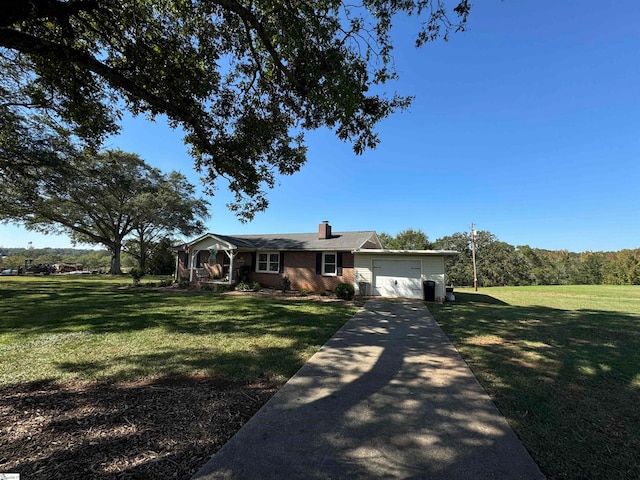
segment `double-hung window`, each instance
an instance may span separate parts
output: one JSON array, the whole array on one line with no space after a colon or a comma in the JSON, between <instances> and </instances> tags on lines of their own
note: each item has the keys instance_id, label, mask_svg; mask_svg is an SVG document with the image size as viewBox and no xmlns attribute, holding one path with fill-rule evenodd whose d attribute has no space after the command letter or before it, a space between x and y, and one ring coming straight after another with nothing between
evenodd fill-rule
<instances>
[{"instance_id":1,"label":"double-hung window","mask_svg":"<svg viewBox=\"0 0 640 480\"><path fill-rule=\"evenodd\" d=\"M280 254L276 252L267 252L263 253L258 253L257 257L256 270L257 272L268 273L279 273L280 267Z\"/></svg>"},{"instance_id":2,"label":"double-hung window","mask_svg":"<svg viewBox=\"0 0 640 480\"><path fill-rule=\"evenodd\" d=\"M322 258L322 275L334 276L337 275L337 271L338 267L337 262L337 252L324 252Z\"/></svg>"}]
</instances>

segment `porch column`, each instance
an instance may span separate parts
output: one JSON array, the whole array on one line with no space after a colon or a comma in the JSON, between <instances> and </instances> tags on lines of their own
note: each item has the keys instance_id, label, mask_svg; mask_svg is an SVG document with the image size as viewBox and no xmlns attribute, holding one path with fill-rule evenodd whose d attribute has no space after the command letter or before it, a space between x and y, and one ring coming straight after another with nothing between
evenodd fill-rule
<instances>
[{"instance_id":1,"label":"porch column","mask_svg":"<svg viewBox=\"0 0 640 480\"><path fill-rule=\"evenodd\" d=\"M229 276L228 283L231 284L233 283L233 277L234 257L236 256L236 252L232 250L225 250L225 252L229 258L230 259L229 272Z\"/></svg>"},{"instance_id":2,"label":"porch column","mask_svg":"<svg viewBox=\"0 0 640 480\"><path fill-rule=\"evenodd\" d=\"M199 250L192 250L189 255L189 279L190 283L193 282L194 270L194 265L193 267L194 260L197 255L199 252Z\"/></svg>"},{"instance_id":3,"label":"porch column","mask_svg":"<svg viewBox=\"0 0 640 480\"><path fill-rule=\"evenodd\" d=\"M180 258L179 251L176 255L176 263L174 273L174 281L178 282L179 280L179 262Z\"/></svg>"}]
</instances>

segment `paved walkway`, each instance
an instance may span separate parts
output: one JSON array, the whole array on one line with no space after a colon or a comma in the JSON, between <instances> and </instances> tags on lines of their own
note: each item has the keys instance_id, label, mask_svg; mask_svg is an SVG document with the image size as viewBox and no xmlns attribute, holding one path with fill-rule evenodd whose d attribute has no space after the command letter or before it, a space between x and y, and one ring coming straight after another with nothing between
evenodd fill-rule
<instances>
[{"instance_id":1,"label":"paved walkway","mask_svg":"<svg viewBox=\"0 0 640 480\"><path fill-rule=\"evenodd\" d=\"M195 475L194 479L428 479L544 479L536 465L422 302L375 299L370 301L312 357L294 377Z\"/></svg>"}]
</instances>

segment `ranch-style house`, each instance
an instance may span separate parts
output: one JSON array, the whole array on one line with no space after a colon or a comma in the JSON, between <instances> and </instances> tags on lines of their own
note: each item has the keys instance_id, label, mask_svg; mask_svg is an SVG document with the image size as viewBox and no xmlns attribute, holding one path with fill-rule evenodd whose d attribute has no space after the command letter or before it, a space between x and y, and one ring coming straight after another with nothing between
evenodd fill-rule
<instances>
[{"instance_id":1,"label":"ranch-style house","mask_svg":"<svg viewBox=\"0 0 640 480\"><path fill-rule=\"evenodd\" d=\"M232 236L209 233L178 247L175 278L187 278L192 282L258 282L264 287L277 287L284 275L289 278L293 290L305 289L312 292L333 291L339 283L352 283L358 295L415 298L424 298L433 301L443 301L445 297L444 259L458 252L438 250L384 250L375 231L359 231L333 232L330 224L325 221L320 223L317 232L297 234L236 235Z\"/></svg>"}]
</instances>

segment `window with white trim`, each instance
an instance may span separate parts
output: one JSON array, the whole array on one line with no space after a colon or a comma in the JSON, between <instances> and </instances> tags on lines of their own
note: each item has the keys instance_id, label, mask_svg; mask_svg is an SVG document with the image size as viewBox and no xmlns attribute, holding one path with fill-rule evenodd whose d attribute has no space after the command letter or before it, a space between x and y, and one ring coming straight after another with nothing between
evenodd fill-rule
<instances>
[{"instance_id":1,"label":"window with white trim","mask_svg":"<svg viewBox=\"0 0 640 480\"><path fill-rule=\"evenodd\" d=\"M337 275L337 252L324 252L322 258L322 275L334 276Z\"/></svg>"},{"instance_id":2,"label":"window with white trim","mask_svg":"<svg viewBox=\"0 0 640 480\"><path fill-rule=\"evenodd\" d=\"M276 252L267 252L263 253L258 253L257 257L256 268L256 272L269 273L279 273L280 265L280 254Z\"/></svg>"}]
</instances>

